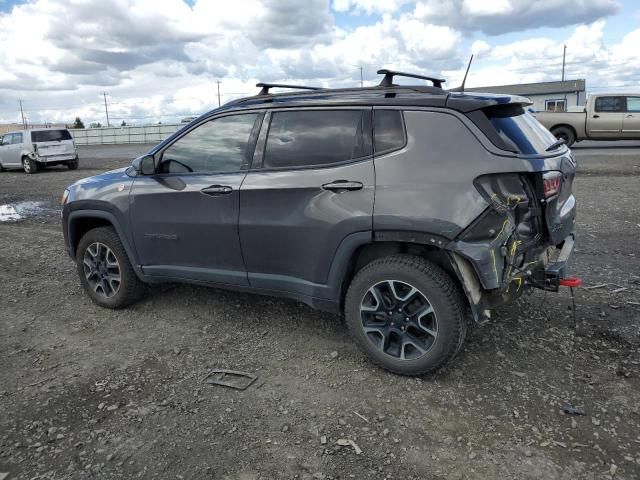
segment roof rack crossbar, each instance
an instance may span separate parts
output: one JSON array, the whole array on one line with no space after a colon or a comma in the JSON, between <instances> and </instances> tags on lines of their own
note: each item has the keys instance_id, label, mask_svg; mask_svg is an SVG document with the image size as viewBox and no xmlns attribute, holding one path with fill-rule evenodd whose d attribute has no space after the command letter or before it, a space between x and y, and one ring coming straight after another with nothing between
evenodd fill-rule
<instances>
[{"instance_id":1,"label":"roof rack crossbar","mask_svg":"<svg viewBox=\"0 0 640 480\"><path fill-rule=\"evenodd\" d=\"M320 90L320 87L316 87L296 85L281 84L271 83L257 83L255 87L262 87L258 95L269 95L269 88L288 88L292 89L313 90Z\"/></svg>"},{"instance_id":2,"label":"roof rack crossbar","mask_svg":"<svg viewBox=\"0 0 640 480\"><path fill-rule=\"evenodd\" d=\"M384 75L384 77L378 86L388 87L393 86L393 77L396 76L408 77L413 78L426 80L432 82L434 87L442 88L442 84L447 80L438 78L402 72L394 71L386 69L381 69L376 72L379 74Z\"/></svg>"}]
</instances>

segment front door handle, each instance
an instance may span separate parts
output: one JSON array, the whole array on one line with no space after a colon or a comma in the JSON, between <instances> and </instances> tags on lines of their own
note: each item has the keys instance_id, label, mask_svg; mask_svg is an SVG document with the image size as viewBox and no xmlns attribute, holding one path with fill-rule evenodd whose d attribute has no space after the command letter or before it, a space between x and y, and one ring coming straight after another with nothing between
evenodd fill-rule
<instances>
[{"instance_id":1,"label":"front door handle","mask_svg":"<svg viewBox=\"0 0 640 480\"><path fill-rule=\"evenodd\" d=\"M322 185L322 189L333 191L352 191L359 190L363 188L363 183L356 181L338 180L333 182Z\"/></svg>"},{"instance_id":2,"label":"front door handle","mask_svg":"<svg viewBox=\"0 0 640 480\"><path fill-rule=\"evenodd\" d=\"M220 185L214 185L201 189L201 191L204 194L214 196L228 194L233 191L232 187L228 186Z\"/></svg>"}]
</instances>

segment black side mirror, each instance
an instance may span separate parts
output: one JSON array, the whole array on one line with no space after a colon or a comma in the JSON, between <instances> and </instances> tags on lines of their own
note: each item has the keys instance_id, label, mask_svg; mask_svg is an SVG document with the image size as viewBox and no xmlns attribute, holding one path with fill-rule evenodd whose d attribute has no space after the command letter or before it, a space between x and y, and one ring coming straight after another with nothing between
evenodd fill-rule
<instances>
[{"instance_id":1,"label":"black side mirror","mask_svg":"<svg viewBox=\"0 0 640 480\"><path fill-rule=\"evenodd\" d=\"M139 174L146 175L151 175L155 173L155 159L153 155L144 155L135 159L134 159L131 165Z\"/></svg>"}]
</instances>

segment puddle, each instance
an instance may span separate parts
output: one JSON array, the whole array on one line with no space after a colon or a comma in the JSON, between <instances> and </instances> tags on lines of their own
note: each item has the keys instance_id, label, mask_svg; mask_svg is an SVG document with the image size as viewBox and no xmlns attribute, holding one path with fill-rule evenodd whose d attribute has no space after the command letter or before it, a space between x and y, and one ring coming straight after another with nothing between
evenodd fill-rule
<instances>
[{"instance_id":1,"label":"puddle","mask_svg":"<svg viewBox=\"0 0 640 480\"><path fill-rule=\"evenodd\" d=\"M44 216L55 212L55 210L49 206L48 202L26 201L9 204L0 205L0 222L18 221L29 217Z\"/></svg>"}]
</instances>

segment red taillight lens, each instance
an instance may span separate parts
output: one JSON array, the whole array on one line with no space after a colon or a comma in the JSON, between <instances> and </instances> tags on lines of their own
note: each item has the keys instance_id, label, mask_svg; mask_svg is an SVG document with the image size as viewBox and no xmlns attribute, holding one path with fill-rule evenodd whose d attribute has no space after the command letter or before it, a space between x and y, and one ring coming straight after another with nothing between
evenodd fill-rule
<instances>
[{"instance_id":1,"label":"red taillight lens","mask_svg":"<svg viewBox=\"0 0 640 480\"><path fill-rule=\"evenodd\" d=\"M562 172L548 172L543 175L543 187L544 197L547 198L551 197L555 195L559 192L561 186L562 176Z\"/></svg>"}]
</instances>

